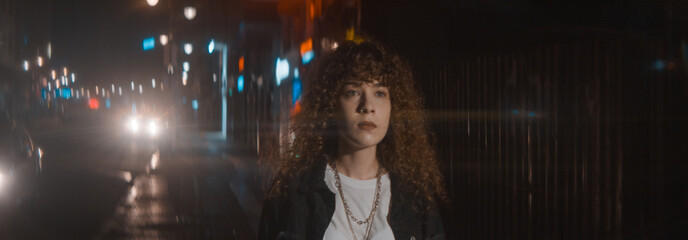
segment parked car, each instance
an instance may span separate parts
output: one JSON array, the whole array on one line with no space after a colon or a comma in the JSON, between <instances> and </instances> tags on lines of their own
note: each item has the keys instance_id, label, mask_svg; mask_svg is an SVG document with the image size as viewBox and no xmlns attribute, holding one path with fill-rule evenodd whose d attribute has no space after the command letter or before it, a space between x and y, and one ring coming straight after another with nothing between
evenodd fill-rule
<instances>
[{"instance_id":1,"label":"parked car","mask_svg":"<svg viewBox=\"0 0 688 240\"><path fill-rule=\"evenodd\" d=\"M26 128L9 117L5 116L0 116L0 203L3 207L22 204L26 200L36 195L38 181L44 171L43 154L43 150L34 144L34 141Z\"/></svg>"}]
</instances>

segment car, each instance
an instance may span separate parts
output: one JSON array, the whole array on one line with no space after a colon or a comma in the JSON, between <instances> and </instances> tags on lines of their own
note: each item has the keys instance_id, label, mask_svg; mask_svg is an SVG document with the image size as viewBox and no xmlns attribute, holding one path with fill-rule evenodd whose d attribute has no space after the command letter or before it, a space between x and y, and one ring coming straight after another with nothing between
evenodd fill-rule
<instances>
[{"instance_id":1,"label":"car","mask_svg":"<svg viewBox=\"0 0 688 240\"><path fill-rule=\"evenodd\" d=\"M40 147L36 146L28 130L21 124L6 115L0 117L0 205L4 206L15 206L21 204L37 195L37 188L38 181L43 174L45 169L43 159L44 152Z\"/></svg>"}]
</instances>

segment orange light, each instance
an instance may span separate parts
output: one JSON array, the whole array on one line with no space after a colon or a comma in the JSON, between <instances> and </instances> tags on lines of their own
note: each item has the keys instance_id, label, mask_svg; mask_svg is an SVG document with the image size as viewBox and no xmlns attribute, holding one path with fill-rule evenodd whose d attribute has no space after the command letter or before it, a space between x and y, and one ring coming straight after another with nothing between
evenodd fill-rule
<instances>
[{"instance_id":1,"label":"orange light","mask_svg":"<svg viewBox=\"0 0 688 240\"><path fill-rule=\"evenodd\" d=\"M294 116L302 111L301 110L300 102L301 101L297 100L294 105L290 112L291 116Z\"/></svg>"},{"instance_id":2,"label":"orange light","mask_svg":"<svg viewBox=\"0 0 688 240\"><path fill-rule=\"evenodd\" d=\"M244 56L240 57L239 62L239 72L242 72L244 69L244 57L242 57Z\"/></svg>"},{"instance_id":3,"label":"orange light","mask_svg":"<svg viewBox=\"0 0 688 240\"><path fill-rule=\"evenodd\" d=\"M94 109L99 109L99 101L95 98L91 98L89 101L89 108Z\"/></svg>"},{"instance_id":4,"label":"orange light","mask_svg":"<svg viewBox=\"0 0 688 240\"><path fill-rule=\"evenodd\" d=\"M310 19L314 19L315 17L315 11L313 3L310 3Z\"/></svg>"},{"instance_id":5,"label":"orange light","mask_svg":"<svg viewBox=\"0 0 688 240\"><path fill-rule=\"evenodd\" d=\"M308 38L307 40L302 43L301 42L300 48L300 52L302 56L307 52L312 50L313 43L312 38Z\"/></svg>"}]
</instances>

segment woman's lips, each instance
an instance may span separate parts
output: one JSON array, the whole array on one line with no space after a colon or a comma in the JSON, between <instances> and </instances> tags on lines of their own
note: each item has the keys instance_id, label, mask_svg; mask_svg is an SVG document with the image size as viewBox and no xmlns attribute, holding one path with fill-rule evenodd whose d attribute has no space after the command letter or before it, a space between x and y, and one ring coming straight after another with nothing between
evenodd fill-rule
<instances>
[{"instance_id":1,"label":"woman's lips","mask_svg":"<svg viewBox=\"0 0 688 240\"><path fill-rule=\"evenodd\" d=\"M360 129L367 130L371 130L376 128L377 127L375 123L367 121L363 122L361 122L358 124L357 125Z\"/></svg>"}]
</instances>

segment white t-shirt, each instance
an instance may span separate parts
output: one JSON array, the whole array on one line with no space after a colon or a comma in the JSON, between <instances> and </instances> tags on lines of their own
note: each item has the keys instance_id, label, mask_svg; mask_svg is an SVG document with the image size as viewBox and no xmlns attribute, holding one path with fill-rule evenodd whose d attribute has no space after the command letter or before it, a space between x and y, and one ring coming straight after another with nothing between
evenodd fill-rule
<instances>
[{"instance_id":1,"label":"white t-shirt","mask_svg":"<svg viewBox=\"0 0 688 240\"><path fill-rule=\"evenodd\" d=\"M373 206L376 188L376 178L368 180L358 180L339 174L341 181L343 193L353 215L360 220L365 220L369 215ZM323 239L330 240L349 240L353 239L349 226L347 222L347 218L341 198L335 184L334 174L328 163L326 170L324 180L329 188L335 195L336 203L335 210L330 223L324 235ZM395 238L387 220L391 195L390 186L390 182L388 174L384 174L381 178L381 185L380 202L376 213L373 219L370 235L370 240L382 239L386 240ZM357 239L362 240L366 230L367 224L359 225L352 221L351 224L356 234Z\"/></svg>"}]
</instances>

